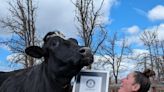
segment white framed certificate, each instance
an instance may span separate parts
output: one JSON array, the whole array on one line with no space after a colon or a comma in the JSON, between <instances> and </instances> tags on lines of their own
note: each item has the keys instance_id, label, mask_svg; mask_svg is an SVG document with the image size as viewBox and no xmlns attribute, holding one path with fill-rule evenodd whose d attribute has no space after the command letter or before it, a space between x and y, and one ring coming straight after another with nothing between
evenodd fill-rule
<instances>
[{"instance_id":1,"label":"white framed certificate","mask_svg":"<svg viewBox=\"0 0 164 92\"><path fill-rule=\"evenodd\" d=\"M73 92L108 92L109 82L109 72L107 71L89 70L83 70L76 76L75 81L73 88Z\"/></svg>"}]
</instances>

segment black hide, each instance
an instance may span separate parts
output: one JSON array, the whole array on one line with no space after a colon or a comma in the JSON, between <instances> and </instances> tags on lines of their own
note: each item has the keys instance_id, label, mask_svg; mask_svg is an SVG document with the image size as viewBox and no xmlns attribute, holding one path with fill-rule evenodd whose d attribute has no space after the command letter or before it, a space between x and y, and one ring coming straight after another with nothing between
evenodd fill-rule
<instances>
[{"instance_id":1,"label":"black hide","mask_svg":"<svg viewBox=\"0 0 164 92\"><path fill-rule=\"evenodd\" d=\"M77 41L73 38L66 40L58 36L53 36L53 32L49 32L44 38L44 43L42 47L34 46L33 46L26 48L25 53L33 57L38 58L44 57L44 62L41 64L24 70L17 73L14 73L13 76L8 77L3 83L0 88L0 92L69 92L71 78L76 75L83 67L88 65L92 63L93 61L93 56L90 49L86 47L82 47L78 45Z\"/></svg>"},{"instance_id":2,"label":"black hide","mask_svg":"<svg viewBox=\"0 0 164 92\"><path fill-rule=\"evenodd\" d=\"M23 71L25 69L19 69L21 70L16 70L8 72L0 72L0 87L4 81L11 76L12 76L18 73L19 72Z\"/></svg>"}]
</instances>

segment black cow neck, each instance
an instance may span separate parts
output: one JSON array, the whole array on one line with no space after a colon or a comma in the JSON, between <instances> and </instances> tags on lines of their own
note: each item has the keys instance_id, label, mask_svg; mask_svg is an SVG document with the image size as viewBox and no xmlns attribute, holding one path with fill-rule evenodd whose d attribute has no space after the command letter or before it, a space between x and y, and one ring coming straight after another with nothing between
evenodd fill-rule
<instances>
[{"instance_id":1,"label":"black cow neck","mask_svg":"<svg viewBox=\"0 0 164 92\"><path fill-rule=\"evenodd\" d=\"M63 91L61 92L68 92L68 90L69 90L71 85L70 84L72 78L68 77L64 77L60 76L62 77L56 76L56 71L54 74L53 70L50 70L52 69L47 67L50 67L48 63L53 62L60 62L60 60L56 58L52 60L56 60L54 61L52 61L45 59L45 63L44 61L43 65L45 72L46 75L51 87L54 88L52 87L56 86L62 89Z\"/></svg>"}]
</instances>

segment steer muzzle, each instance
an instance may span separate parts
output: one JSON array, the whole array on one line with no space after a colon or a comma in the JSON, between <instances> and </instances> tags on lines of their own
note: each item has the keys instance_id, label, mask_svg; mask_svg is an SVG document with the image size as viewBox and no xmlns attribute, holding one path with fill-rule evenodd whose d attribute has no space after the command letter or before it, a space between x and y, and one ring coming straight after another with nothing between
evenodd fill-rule
<instances>
[{"instance_id":1,"label":"steer muzzle","mask_svg":"<svg viewBox=\"0 0 164 92\"><path fill-rule=\"evenodd\" d=\"M93 55L91 49L88 47L82 47L82 49L81 47L79 51L82 56L83 56L82 61L81 63L85 65L86 66L91 64L92 62L93 64Z\"/></svg>"}]
</instances>

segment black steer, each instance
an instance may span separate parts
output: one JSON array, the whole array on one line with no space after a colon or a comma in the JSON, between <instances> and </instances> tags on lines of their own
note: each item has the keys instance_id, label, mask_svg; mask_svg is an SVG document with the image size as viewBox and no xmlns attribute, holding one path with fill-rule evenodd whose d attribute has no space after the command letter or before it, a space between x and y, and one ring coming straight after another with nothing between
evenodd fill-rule
<instances>
[{"instance_id":1,"label":"black steer","mask_svg":"<svg viewBox=\"0 0 164 92\"><path fill-rule=\"evenodd\" d=\"M8 72L0 72L0 87L4 81L11 76L18 73L19 72L20 72L24 69L19 69L21 70L16 70Z\"/></svg>"},{"instance_id":2,"label":"black steer","mask_svg":"<svg viewBox=\"0 0 164 92\"><path fill-rule=\"evenodd\" d=\"M44 61L42 64L23 70L22 71L15 74L4 81L0 88L0 92L69 92L70 80L71 82L72 77L76 75L83 67L88 65L92 63L93 61L93 56L90 49L86 47L84 47L78 46L78 44L76 40L72 38L67 40L64 39L58 36L53 36L54 32L49 32L44 38L44 43L42 47L42 48L37 46L33 46L26 48L25 53L33 57L38 58L44 57Z\"/></svg>"}]
</instances>

